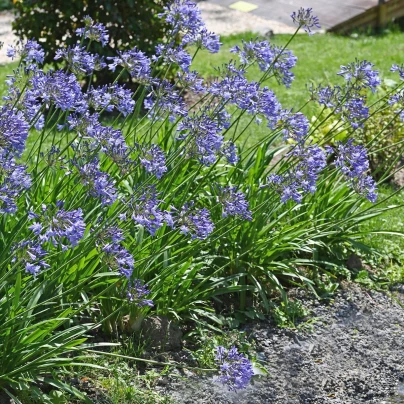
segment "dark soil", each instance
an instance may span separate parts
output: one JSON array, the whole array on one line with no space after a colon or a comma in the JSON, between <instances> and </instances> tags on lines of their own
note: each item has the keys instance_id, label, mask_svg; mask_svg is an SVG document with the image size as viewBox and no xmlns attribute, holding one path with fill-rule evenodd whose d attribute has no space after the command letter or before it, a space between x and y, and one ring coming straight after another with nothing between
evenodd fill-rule
<instances>
[{"instance_id":1,"label":"dark soil","mask_svg":"<svg viewBox=\"0 0 404 404\"><path fill-rule=\"evenodd\" d=\"M308 297L301 291L297 291L298 296L311 311L312 325L309 330L305 326L299 330L278 329L271 320L246 327L257 346L258 357L265 362L269 371L269 376L263 376L244 391L235 393L229 392L214 381L213 377L192 376L180 381L170 378L167 385L160 388L166 393L172 396L177 404L263 404L268 403L291 404L299 403L310 404L357 404L361 403L392 404L404 403L404 297L404 287L399 288L391 294L364 290L355 285L350 285L338 293L332 303L324 304Z\"/></svg>"}]
</instances>

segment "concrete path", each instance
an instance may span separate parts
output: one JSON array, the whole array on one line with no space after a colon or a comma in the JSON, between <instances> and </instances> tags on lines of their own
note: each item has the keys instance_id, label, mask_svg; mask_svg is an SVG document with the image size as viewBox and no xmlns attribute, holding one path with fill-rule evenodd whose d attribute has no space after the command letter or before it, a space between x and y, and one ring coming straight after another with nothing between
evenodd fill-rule
<instances>
[{"instance_id":1,"label":"concrete path","mask_svg":"<svg viewBox=\"0 0 404 404\"><path fill-rule=\"evenodd\" d=\"M12 60L6 56L7 45L15 44L18 38L13 34L11 25L14 17L13 13L9 12L0 12L0 41L4 44L0 51L0 64L8 63Z\"/></svg>"},{"instance_id":2,"label":"concrete path","mask_svg":"<svg viewBox=\"0 0 404 404\"><path fill-rule=\"evenodd\" d=\"M287 33L294 32L294 26L290 16L292 12L297 10L301 7L309 7L313 8L314 14L319 17L321 26L325 30L348 19L353 17L378 4L378 0L250 0L246 1L230 0L208 0L197 3L201 9L208 27L213 30L216 26L216 33L222 34L236 33L251 30L263 34L271 30L275 33Z\"/></svg>"}]
</instances>

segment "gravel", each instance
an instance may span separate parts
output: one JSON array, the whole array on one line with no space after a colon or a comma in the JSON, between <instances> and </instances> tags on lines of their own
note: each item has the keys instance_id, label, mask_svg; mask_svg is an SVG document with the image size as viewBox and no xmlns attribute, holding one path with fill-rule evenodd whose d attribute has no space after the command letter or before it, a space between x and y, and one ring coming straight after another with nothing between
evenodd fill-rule
<instances>
[{"instance_id":1,"label":"gravel","mask_svg":"<svg viewBox=\"0 0 404 404\"><path fill-rule=\"evenodd\" d=\"M236 393L230 392L214 382L213 378L192 376L180 381L173 379L163 389L179 404L262 404L266 403L295 404L357 404L361 403L392 404L404 403L404 310L402 305L404 301L403 289L398 288L393 297L383 293L364 290L355 285L349 285L337 294L334 301L327 305L310 298L302 291L296 291L298 296L311 311L311 329L303 328L299 330L279 329L270 320L248 326L247 330L257 345L258 357L265 362L269 371L269 376L262 376L244 391Z\"/></svg>"}]
</instances>

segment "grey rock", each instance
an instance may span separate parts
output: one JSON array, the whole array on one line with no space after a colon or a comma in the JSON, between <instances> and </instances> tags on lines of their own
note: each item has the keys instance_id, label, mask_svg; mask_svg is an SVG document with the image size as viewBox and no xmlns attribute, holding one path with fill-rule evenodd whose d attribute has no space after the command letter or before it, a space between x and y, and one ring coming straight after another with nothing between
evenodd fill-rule
<instances>
[{"instance_id":1,"label":"grey rock","mask_svg":"<svg viewBox=\"0 0 404 404\"><path fill-rule=\"evenodd\" d=\"M156 349L166 351L176 350L181 348L182 340L182 332L180 328L176 323L164 316L156 316L154 317L150 317L143 320L141 328L143 336L150 347Z\"/></svg>"}]
</instances>

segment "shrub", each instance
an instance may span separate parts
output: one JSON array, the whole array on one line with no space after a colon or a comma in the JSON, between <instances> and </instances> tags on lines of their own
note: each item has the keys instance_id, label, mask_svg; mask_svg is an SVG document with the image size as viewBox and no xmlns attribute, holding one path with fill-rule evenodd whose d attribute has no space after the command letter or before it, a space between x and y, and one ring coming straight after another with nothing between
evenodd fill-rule
<instances>
[{"instance_id":1,"label":"shrub","mask_svg":"<svg viewBox=\"0 0 404 404\"><path fill-rule=\"evenodd\" d=\"M192 57L186 50L218 52L219 38L206 30L194 3L177 1L165 10L163 17L172 26L153 60L136 48L124 51L108 61L111 70L119 69L116 81L104 86L79 86L85 77L91 76L99 57L80 47L57 50L57 56L67 62L68 70L41 70L44 52L35 40L7 51L10 56L19 56L22 62L8 81L9 90L0 113L0 215L0 242L1 296L0 348L14 357L0 363L0 389L19 389L42 378L52 364L75 365L67 354L79 353L91 329L100 323L107 334L137 330L142 318L152 313L199 322L220 321L214 308L244 310L248 302L258 310L270 310L269 300L274 293L284 295L285 286L302 283L315 291L321 284L323 274L336 277L341 269L329 259L335 247L356 245L361 235L358 224L384 212L377 201L377 185L370 175L366 148L354 142L355 134L368 118L367 91L375 91L381 82L373 64L361 60L340 68L346 84L340 87L319 87L312 100L332 110L321 122L337 120L347 133L347 140L329 145L335 134L333 127L316 144L310 140L318 125L311 125L303 113L283 110L274 93L262 83L271 79L290 87L294 77L291 70L297 61L292 52L263 41L245 42L232 50L240 60L223 66L217 78L207 85L191 68ZM225 371L227 359L243 374L243 387L251 376L251 366L233 349L221 348L229 357L221 364L222 380L233 389L241 383ZM240 151L236 144L249 125L268 125L268 135L257 144ZM78 32L83 40L104 41L105 27L86 18L84 29ZM319 23L307 9L293 15L299 29L309 30ZM162 65L163 73L174 64L180 69L175 83L154 76L154 64ZM135 93L116 82L123 71L140 84ZM244 73L254 63L263 71L259 81L249 82ZM186 105L182 97L185 90L200 94L195 105ZM23 361L37 361L45 357L46 364L27 367ZM399 86L394 95L395 105L403 102ZM23 365L9 372L10 361ZM149 114L140 117L142 103ZM404 78L404 67L397 67L398 73ZM108 115L116 110L120 113L113 119ZM57 383L56 375L47 382ZM181 37L180 46L172 40ZM387 95L378 101L385 105Z\"/></svg>"},{"instance_id":2,"label":"shrub","mask_svg":"<svg viewBox=\"0 0 404 404\"><path fill-rule=\"evenodd\" d=\"M144 0L140 1L128 0L113 1L99 0L86 1L78 0L67 1L39 0L24 0L15 2L17 16L13 24L13 29L20 38L27 39L39 38L46 55L46 62L53 62L57 50L65 46L75 46L77 38L75 31L81 27L81 22L85 16L90 16L96 21L107 26L109 37L106 44L94 42L90 45L94 52L106 57L115 56L118 49L124 49L136 46L148 55L154 54L156 45L165 37L169 26L157 15L163 11L163 6L167 4L168 0ZM112 77L106 69L94 73L100 83L107 83Z\"/></svg>"}]
</instances>

